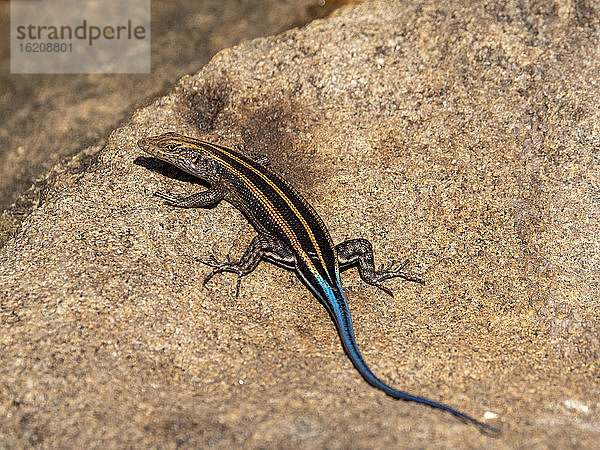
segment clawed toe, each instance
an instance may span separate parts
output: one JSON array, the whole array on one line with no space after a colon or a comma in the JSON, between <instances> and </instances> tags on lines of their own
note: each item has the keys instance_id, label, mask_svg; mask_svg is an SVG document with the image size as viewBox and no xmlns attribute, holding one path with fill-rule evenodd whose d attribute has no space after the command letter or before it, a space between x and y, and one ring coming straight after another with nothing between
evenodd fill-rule
<instances>
[{"instance_id":1,"label":"clawed toe","mask_svg":"<svg viewBox=\"0 0 600 450\"><path fill-rule=\"evenodd\" d=\"M177 199L176 197L170 194L161 192L157 190L154 194L155 197L158 197L164 200L169 204L173 204L176 203Z\"/></svg>"},{"instance_id":2,"label":"clawed toe","mask_svg":"<svg viewBox=\"0 0 600 450\"><path fill-rule=\"evenodd\" d=\"M406 260L404 262L396 261L398 260L393 260L386 268L381 271L392 275L396 275L402 272L409 262L410 261Z\"/></svg>"},{"instance_id":3,"label":"clawed toe","mask_svg":"<svg viewBox=\"0 0 600 450\"><path fill-rule=\"evenodd\" d=\"M237 281L236 284L236 299L240 298L239 297L240 288L241 284L241 275L238 275Z\"/></svg>"},{"instance_id":4,"label":"clawed toe","mask_svg":"<svg viewBox=\"0 0 600 450\"><path fill-rule=\"evenodd\" d=\"M218 268L214 268L205 278L202 284L202 287L205 288L207 284L212 278L215 275L220 272Z\"/></svg>"},{"instance_id":5,"label":"clawed toe","mask_svg":"<svg viewBox=\"0 0 600 450\"><path fill-rule=\"evenodd\" d=\"M393 298L393 292L388 288L381 284L376 284L375 286L379 289L383 291L391 297Z\"/></svg>"},{"instance_id":6,"label":"clawed toe","mask_svg":"<svg viewBox=\"0 0 600 450\"><path fill-rule=\"evenodd\" d=\"M211 254L207 259L203 259L195 256L195 260L201 263L213 268L213 269L205 278L202 283L202 287L205 288L207 284L212 278L215 274L223 272L223 268L225 264L217 260L214 255Z\"/></svg>"},{"instance_id":7,"label":"clawed toe","mask_svg":"<svg viewBox=\"0 0 600 450\"><path fill-rule=\"evenodd\" d=\"M214 268L218 268L224 265L223 264L223 263L217 260L214 255L211 254L208 259L203 259L199 257L195 257L196 261Z\"/></svg>"},{"instance_id":8,"label":"clawed toe","mask_svg":"<svg viewBox=\"0 0 600 450\"><path fill-rule=\"evenodd\" d=\"M236 273L238 277L236 284L236 298L238 298L240 290L241 283L241 279L244 274L242 270L230 261L229 254L227 257L227 262L223 262L218 260L215 256L211 254L207 259L203 259L198 257L194 258L199 262L213 268L209 274L207 275L202 284L202 287L205 288L207 284L216 274L225 272L229 272Z\"/></svg>"},{"instance_id":9,"label":"clawed toe","mask_svg":"<svg viewBox=\"0 0 600 450\"><path fill-rule=\"evenodd\" d=\"M404 279L408 281L416 282L420 284L424 284L424 281L417 277L408 274L404 271L409 263L409 259L402 261L392 260L387 266L381 265L377 271L375 272L376 278L375 278L378 282L393 278L399 277ZM391 291L385 289L377 284L375 285L391 295Z\"/></svg>"}]
</instances>

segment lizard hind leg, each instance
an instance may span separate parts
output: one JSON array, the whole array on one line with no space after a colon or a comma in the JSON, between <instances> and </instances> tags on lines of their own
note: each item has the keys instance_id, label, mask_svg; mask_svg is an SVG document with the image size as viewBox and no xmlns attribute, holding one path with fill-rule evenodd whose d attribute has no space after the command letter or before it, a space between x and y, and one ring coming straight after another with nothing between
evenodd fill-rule
<instances>
[{"instance_id":1,"label":"lizard hind leg","mask_svg":"<svg viewBox=\"0 0 600 450\"><path fill-rule=\"evenodd\" d=\"M403 271L408 264L408 260L401 263L394 260L386 266L381 265L378 270L375 268L372 244L367 239L360 238L345 241L335 246L338 262L342 270L354 265L358 267L359 274L362 280L382 290L393 297L392 291L383 285L382 281L392 278L399 277L406 280L424 284L422 280Z\"/></svg>"},{"instance_id":2,"label":"lizard hind leg","mask_svg":"<svg viewBox=\"0 0 600 450\"><path fill-rule=\"evenodd\" d=\"M286 268L293 268L295 264L295 259L291 250L283 243L279 240L267 234L260 234L253 239L238 262L226 261L218 261L212 254L207 261L196 257L196 260L213 268L203 282L203 288L213 276L219 273L228 272L238 274L236 285L236 298L238 297L241 283L241 278L252 272L257 266L261 259L265 259L280 265Z\"/></svg>"}]
</instances>

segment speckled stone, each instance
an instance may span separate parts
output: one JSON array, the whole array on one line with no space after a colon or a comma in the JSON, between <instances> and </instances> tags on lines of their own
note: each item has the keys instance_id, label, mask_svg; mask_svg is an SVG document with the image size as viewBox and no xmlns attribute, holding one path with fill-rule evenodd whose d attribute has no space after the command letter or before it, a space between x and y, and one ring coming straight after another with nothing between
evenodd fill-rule
<instances>
[{"instance_id":1,"label":"speckled stone","mask_svg":"<svg viewBox=\"0 0 600 450\"><path fill-rule=\"evenodd\" d=\"M589 2L371 2L343 8L331 18L273 37L255 40L219 53L200 73L182 78L170 93L139 111L109 138L91 168L60 174L15 238L0 250L0 446L93 447L432 448L591 448L599 442L600 216L599 11ZM341 277L353 313L358 341L371 368L394 387L442 401L504 429L496 440L442 412L393 400L365 384L345 356L330 318L294 274L263 262L244 282L236 300L234 275L221 275L201 287L209 268L194 258L238 256L255 233L239 212L225 202L210 210L174 209L151 196L156 189L186 194L202 188L177 172L144 157L135 145L138 138L171 130L202 137L255 154L268 154L275 169L295 184L320 212L336 242L359 235L374 241L377 262L408 257L411 270L424 276L425 286L392 280L393 299L362 283L354 269Z\"/></svg>"}]
</instances>

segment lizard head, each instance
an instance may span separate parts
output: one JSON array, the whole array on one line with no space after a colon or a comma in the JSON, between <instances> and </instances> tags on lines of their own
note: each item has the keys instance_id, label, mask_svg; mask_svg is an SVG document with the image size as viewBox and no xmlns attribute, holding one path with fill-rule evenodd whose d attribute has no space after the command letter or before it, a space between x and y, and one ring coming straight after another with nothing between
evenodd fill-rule
<instances>
[{"instance_id":1,"label":"lizard head","mask_svg":"<svg viewBox=\"0 0 600 450\"><path fill-rule=\"evenodd\" d=\"M185 137L179 134L173 132L169 132L161 135L143 138L137 142L139 148L154 157L171 164L185 171L189 171L193 166L199 155L198 148L186 141Z\"/></svg>"}]
</instances>

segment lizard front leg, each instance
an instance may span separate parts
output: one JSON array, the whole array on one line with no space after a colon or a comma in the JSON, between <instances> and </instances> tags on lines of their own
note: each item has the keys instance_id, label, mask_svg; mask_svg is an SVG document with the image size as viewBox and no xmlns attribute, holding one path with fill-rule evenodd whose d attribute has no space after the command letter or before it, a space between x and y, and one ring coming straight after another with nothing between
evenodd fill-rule
<instances>
[{"instance_id":1,"label":"lizard front leg","mask_svg":"<svg viewBox=\"0 0 600 450\"><path fill-rule=\"evenodd\" d=\"M205 207L213 206L220 202L225 197L225 189L220 183L211 184L210 188L204 191L199 192L186 197L181 197L168 193L156 192L154 195L163 199L170 205L184 208Z\"/></svg>"},{"instance_id":2,"label":"lizard front leg","mask_svg":"<svg viewBox=\"0 0 600 450\"><path fill-rule=\"evenodd\" d=\"M411 275L403 271L408 263L408 259L403 264L393 260L387 267L382 266L377 270L374 264L373 248L371 243L367 239L360 238L345 241L335 246L338 262L342 270L354 265L357 265L360 277L363 281L376 287L393 296L392 291L380 282L392 278L399 277L406 280L424 284L422 280Z\"/></svg>"}]
</instances>

